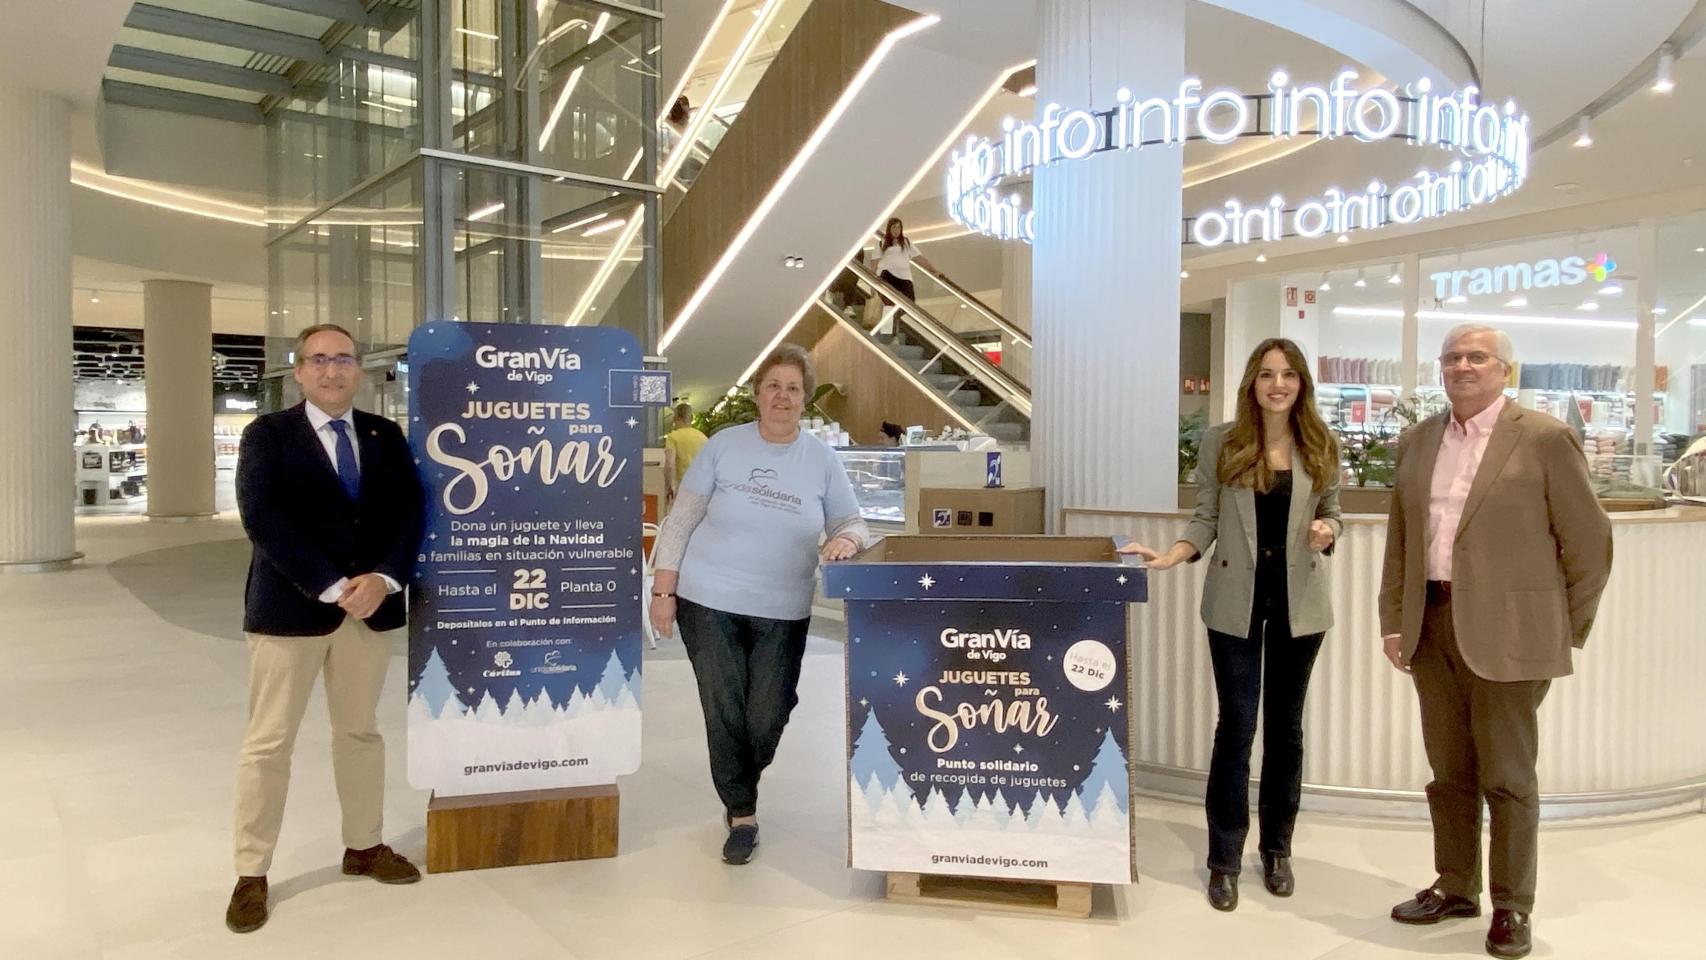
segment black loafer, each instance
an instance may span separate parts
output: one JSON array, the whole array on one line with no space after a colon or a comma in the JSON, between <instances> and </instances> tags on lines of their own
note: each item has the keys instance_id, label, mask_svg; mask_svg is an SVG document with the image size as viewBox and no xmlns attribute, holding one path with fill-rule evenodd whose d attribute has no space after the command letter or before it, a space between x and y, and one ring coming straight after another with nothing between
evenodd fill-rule
<instances>
[{"instance_id":1,"label":"black loafer","mask_svg":"<svg viewBox=\"0 0 1706 960\"><path fill-rule=\"evenodd\" d=\"M265 876L255 877L240 877L233 891L226 914L226 924L231 931L237 933L247 933L258 929L266 923L268 918L268 884Z\"/></svg>"},{"instance_id":2,"label":"black loafer","mask_svg":"<svg viewBox=\"0 0 1706 960\"><path fill-rule=\"evenodd\" d=\"M381 844L365 850L346 849L342 863L342 874L354 876L368 876L384 884L411 884L421 880L421 875L415 866L388 846Z\"/></svg>"},{"instance_id":3,"label":"black loafer","mask_svg":"<svg viewBox=\"0 0 1706 960\"><path fill-rule=\"evenodd\" d=\"M1211 870L1206 892L1208 900L1215 909L1224 912L1234 911L1238 904L1238 875L1216 870Z\"/></svg>"},{"instance_id":4,"label":"black loafer","mask_svg":"<svg viewBox=\"0 0 1706 960\"><path fill-rule=\"evenodd\" d=\"M1531 922L1528 915L1519 911L1500 909L1495 909L1485 944L1486 952L1492 956L1502 958L1519 958L1527 956L1531 952L1532 940Z\"/></svg>"},{"instance_id":5,"label":"black loafer","mask_svg":"<svg viewBox=\"0 0 1706 960\"><path fill-rule=\"evenodd\" d=\"M1475 917L1480 916L1480 907L1476 902L1463 897L1447 894L1433 888L1418 892L1415 898L1396 905L1391 912L1392 919L1404 924L1425 925L1437 923L1447 919Z\"/></svg>"},{"instance_id":6,"label":"black loafer","mask_svg":"<svg viewBox=\"0 0 1706 960\"><path fill-rule=\"evenodd\" d=\"M758 842L759 829L756 824L731 827L723 846L722 857L725 863L733 865L744 865L750 861Z\"/></svg>"},{"instance_id":7,"label":"black loafer","mask_svg":"<svg viewBox=\"0 0 1706 960\"><path fill-rule=\"evenodd\" d=\"M1269 893L1277 897L1289 897L1294 893L1295 881L1288 857L1275 855L1263 854L1262 858L1264 885Z\"/></svg>"}]
</instances>

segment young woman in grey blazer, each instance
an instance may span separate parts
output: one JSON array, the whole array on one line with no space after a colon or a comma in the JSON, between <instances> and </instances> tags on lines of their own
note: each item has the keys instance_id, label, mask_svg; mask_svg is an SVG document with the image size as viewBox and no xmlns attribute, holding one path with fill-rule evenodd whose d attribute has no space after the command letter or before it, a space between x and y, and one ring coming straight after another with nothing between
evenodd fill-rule
<instances>
[{"instance_id":1,"label":"young woman in grey blazer","mask_svg":"<svg viewBox=\"0 0 1706 960\"><path fill-rule=\"evenodd\" d=\"M1238 906L1237 882L1249 823L1248 788L1250 755L1261 705L1264 753L1258 807L1264 885L1274 896L1290 896L1294 888L1289 848L1299 803L1303 741L1302 718L1309 677L1325 633L1332 623L1327 555L1340 532L1338 445L1316 409L1313 381L1300 348L1289 339L1264 340L1251 355L1239 387L1236 419L1205 431L1195 474L1197 500L1194 515L1180 540L1164 553L1134 543L1125 550L1142 556L1154 571L1210 555L1200 611L1208 631L1219 709L1205 803L1209 834L1207 896L1214 908L1228 912Z\"/></svg>"}]
</instances>

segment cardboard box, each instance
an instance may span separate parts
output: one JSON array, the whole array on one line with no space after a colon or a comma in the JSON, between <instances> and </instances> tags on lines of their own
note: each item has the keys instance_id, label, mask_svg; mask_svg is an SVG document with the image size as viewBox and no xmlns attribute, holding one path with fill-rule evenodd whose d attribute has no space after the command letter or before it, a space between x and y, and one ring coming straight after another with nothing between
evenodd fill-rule
<instances>
[{"instance_id":1,"label":"cardboard box","mask_svg":"<svg viewBox=\"0 0 1706 960\"><path fill-rule=\"evenodd\" d=\"M824 565L825 592L846 601L847 765L849 865L858 869L1050 882L1129 883L1136 877L1131 811L1131 657L1127 640L1127 604L1147 601L1146 573L1136 557L1119 556L1114 538L934 535L888 537L847 561Z\"/></svg>"},{"instance_id":2,"label":"cardboard box","mask_svg":"<svg viewBox=\"0 0 1706 960\"><path fill-rule=\"evenodd\" d=\"M1041 487L999 488L924 488L919 491L919 510L916 526L922 535L985 535L1042 534L1045 529L1045 489Z\"/></svg>"}]
</instances>

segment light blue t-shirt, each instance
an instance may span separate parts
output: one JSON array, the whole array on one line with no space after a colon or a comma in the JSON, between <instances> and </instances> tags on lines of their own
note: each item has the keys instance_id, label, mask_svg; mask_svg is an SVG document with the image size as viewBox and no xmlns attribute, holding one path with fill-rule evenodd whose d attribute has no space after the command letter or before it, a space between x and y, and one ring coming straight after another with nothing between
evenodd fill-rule
<instances>
[{"instance_id":1,"label":"light blue t-shirt","mask_svg":"<svg viewBox=\"0 0 1706 960\"><path fill-rule=\"evenodd\" d=\"M681 482L682 490L708 496L706 515L692 533L681 565L677 591L682 598L715 610L770 619L795 620L809 618L820 544L826 522L856 516L860 509L842 463L831 448L803 430L791 444L775 444L761 438L756 422L723 429L709 439Z\"/></svg>"}]
</instances>

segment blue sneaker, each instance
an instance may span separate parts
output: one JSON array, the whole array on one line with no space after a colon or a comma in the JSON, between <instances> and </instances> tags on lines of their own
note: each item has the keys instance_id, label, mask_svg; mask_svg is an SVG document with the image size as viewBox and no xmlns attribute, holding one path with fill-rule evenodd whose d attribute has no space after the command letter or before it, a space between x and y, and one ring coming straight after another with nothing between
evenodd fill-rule
<instances>
[{"instance_id":1,"label":"blue sneaker","mask_svg":"<svg viewBox=\"0 0 1706 960\"><path fill-rule=\"evenodd\" d=\"M743 825L731 827L722 851L723 862L732 865L744 865L750 861L758 842L759 829L757 825Z\"/></svg>"}]
</instances>

